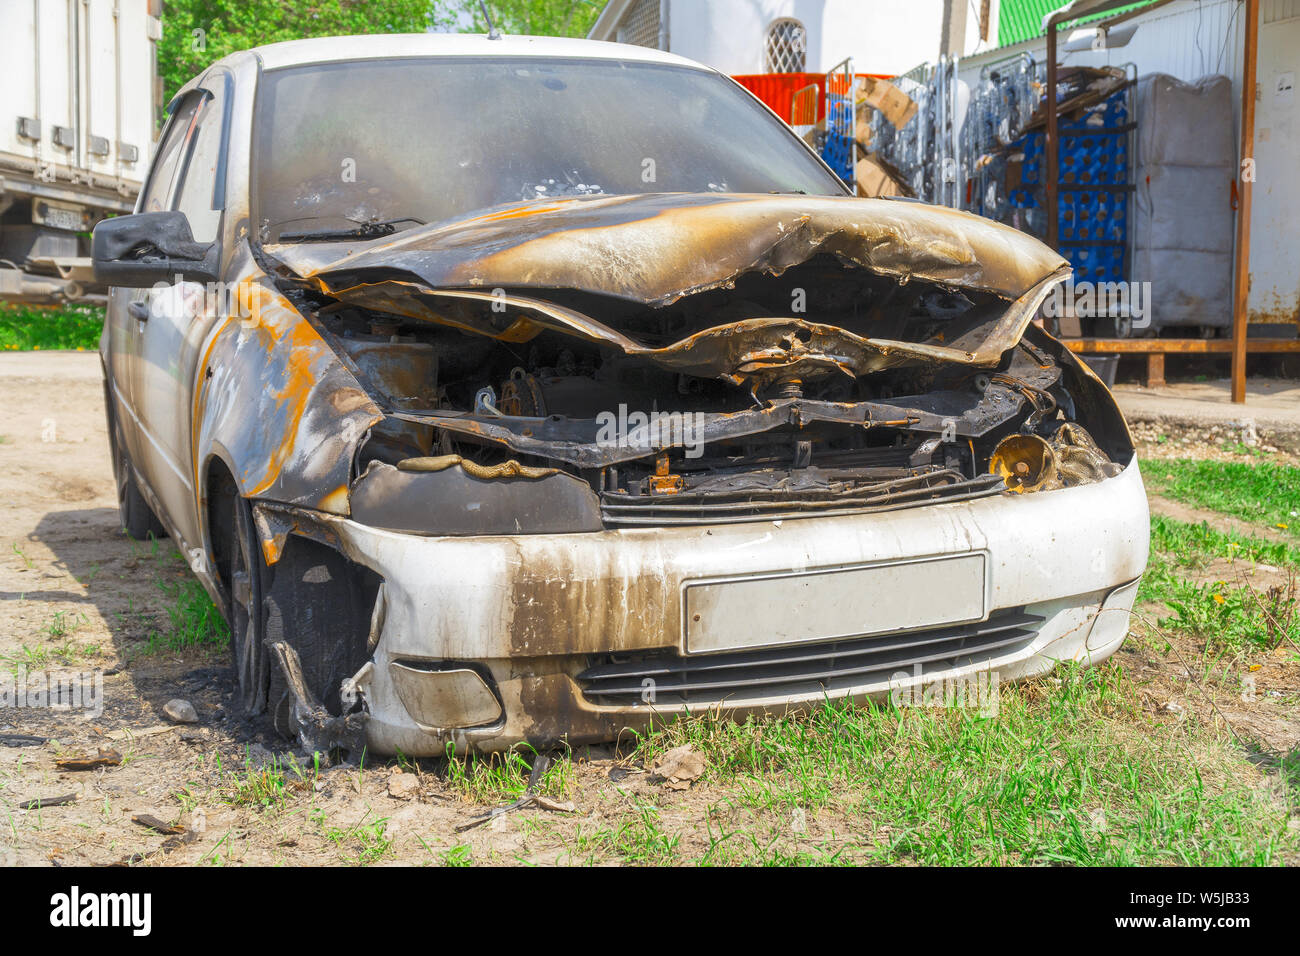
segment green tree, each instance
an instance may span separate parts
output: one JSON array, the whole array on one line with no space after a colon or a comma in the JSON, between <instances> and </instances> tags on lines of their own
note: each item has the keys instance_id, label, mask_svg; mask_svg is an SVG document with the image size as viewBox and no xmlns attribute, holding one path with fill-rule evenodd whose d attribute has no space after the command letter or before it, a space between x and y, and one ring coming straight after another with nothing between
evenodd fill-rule
<instances>
[{"instance_id":1,"label":"green tree","mask_svg":"<svg viewBox=\"0 0 1300 956\"><path fill-rule=\"evenodd\" d=\"M190 79L213 62L236 51L268 43L310 37L354 34L423 32L430 29L485 32L486 28L478 0L166 0L163 15L163 36L158 49L158 67L168 99ZM581 37L589 31L606 0L489 0L488 5L496 25L503 33Z\"/></svg>"},{"instance_id":2,"label":"green tree","mask_svg":"<svg viewBox=\"0 0 1300 956\"><path fill-rule=\"evenodd\" d=\"M582 37L588 33L605 4L605 0L486 0L497 29L506 34ZM478 0L461 0L459 8L462 13L462 24L467 16L472 23L471 32L487 32Z\"/></svg>"},{"instance_id":3,"label":"green tree","mask_svg":"<svg viewBox=\"0 0 1300 956\"><path fill-rule=\"evenodd\" d=\"M166 0L163 13L163 35L158 47L158 67L168 99L190 79L213 62L230 53L263 44L307 37L376 33L408 33L451 28L454 18L445 11L446 3L435 0Z\"/></svg>"}]
</instances>

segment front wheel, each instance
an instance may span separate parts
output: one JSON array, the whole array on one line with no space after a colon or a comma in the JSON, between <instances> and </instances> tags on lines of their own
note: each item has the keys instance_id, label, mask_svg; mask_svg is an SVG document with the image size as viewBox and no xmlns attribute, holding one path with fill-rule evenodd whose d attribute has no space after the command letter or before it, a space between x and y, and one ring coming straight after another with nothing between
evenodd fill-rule
<instances>
[{"instance_id":1,"label":"front wheel","mask_svg":"<svg viewBox=\"0 0 1300 956\"><path fill-rule=\"evenodd\" d=\"M240 708L249 718L266 714L282 736L297 737L308 748L331 750L335 744L359 752L361 743L320 735L326 729L352 735L360 725L348 718L358 703L342 699L342 683L356 673L369 657L368 636L379 580L371 573L357 570L338 552L318 542L295 535L288 536L278 562L266 565L248 499L234 494L228 565L231 641ZM285 649L290 649L296 665L296 684L285 672ZM301 714L311 711L312 725L306 729L294 715L295 700Z\"/></svg>"},{"instance_id":2,"label":"front wheel","mask_svg":"<svg viewBox=\"0 0 1300 956\"><path fill-rule=\"evenodd\" d=\"M233 515L229 559L228 577L230 592L230 615L231 645L240 708L246 716L257 716L264 712L267 706L270 677L270 659L264 643L266 625L263 592L265 577L263 560L253 524L250 503L236 494L233 499Z\"/></svg>"}]
</instances>

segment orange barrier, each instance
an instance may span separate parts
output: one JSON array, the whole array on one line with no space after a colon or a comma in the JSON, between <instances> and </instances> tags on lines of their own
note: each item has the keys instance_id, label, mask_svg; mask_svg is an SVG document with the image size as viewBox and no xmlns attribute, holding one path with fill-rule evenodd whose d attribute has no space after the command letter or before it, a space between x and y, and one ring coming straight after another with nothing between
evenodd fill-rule
<instances>
[{"instance_id":1,"label":"orange barrier","mask_svg":"<svg viewBox=\"0 0 1300 956\"><path fill-rule=\"evenodd\" d=\"M767 105L786 122L811 125L824 119L824 100L826 77L823 73L774 73L764 74L739 75L732 77ZM809 94L803 91L810 86L816 87L815 103L816 115L811 119L807 119ZM796 94L800 94L800 116L794 117L792 107ZM892 79L890 75L857 73L856 77L869 76L880 79ZM833 89L831 93L843 93L838 89Z\"/></svg>"}]
</instances>

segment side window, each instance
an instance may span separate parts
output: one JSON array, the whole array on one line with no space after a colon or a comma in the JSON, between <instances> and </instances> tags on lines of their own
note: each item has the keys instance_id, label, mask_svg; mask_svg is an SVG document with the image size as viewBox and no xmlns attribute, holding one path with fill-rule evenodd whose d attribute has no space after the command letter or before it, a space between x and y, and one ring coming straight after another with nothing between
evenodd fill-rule
<instances>
[{"instance_id":1,"label":"side window","mask_svg":"<svg viewBox=\"0 0 1300 956\"><path fill-rule=\"evenodd\" d=\"M149 178L140 207L140 212L158 212L170 208L171 189L177 167L192 128L196 110L201 101L199 95L191 95L178 106L167 124L151 167Z\"/></svg>"},{"instance_id":2,"label":"side window","mask_svg":"<svg viewBox=\"0 0 1300 956\"><path fill-rule=\"evenodd\" d=\"M219 194L217 179L219 172L225 170L221 160L225 106L225 86L218 81L215 89L204 101L196 119L197 125L192 137L193 142L180 174L179 184L173 208L186 213L195 241L209 243L216 239L224 202Z\"/></svg>"}]
</instances>

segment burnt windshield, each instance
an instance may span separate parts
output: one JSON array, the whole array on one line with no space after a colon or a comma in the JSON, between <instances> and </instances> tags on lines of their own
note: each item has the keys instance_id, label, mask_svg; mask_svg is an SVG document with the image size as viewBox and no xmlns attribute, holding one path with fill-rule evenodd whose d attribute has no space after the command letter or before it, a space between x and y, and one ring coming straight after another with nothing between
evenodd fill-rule
<instances>
[{"instance_id":1,"label":"burnt windshield","mask_svg":"<svg viewBox=\"0 0 1300 956\"><path fill-rule=\"evenodd\" d=\"M408 229L415 220L433 223L505 203L576 196L672 192L845 194L843 186L779 120L726 78L696 68L609 60L502 57L441 57L329 63L267 71L261 81L256 112L253 169L255 212L264 242L336 231L351 224L388 221Z\"/></svg>"}]
</instances>

